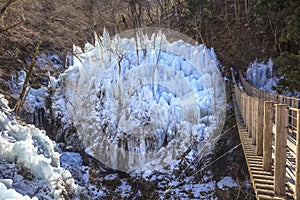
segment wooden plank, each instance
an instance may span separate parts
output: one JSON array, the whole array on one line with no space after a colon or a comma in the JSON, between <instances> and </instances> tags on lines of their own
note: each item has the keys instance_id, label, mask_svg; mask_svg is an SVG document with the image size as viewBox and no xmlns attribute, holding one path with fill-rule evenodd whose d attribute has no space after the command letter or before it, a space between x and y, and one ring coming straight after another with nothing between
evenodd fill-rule
<instances>
[{"instance_id":1,"label":"wooden plank","mask_svg":"<svg viewBox=\"0 0 300 200\"><path fill-rule=\"evenodd\" d=\"M260 165L256 167L254 165L251 169L255 171L260 171L264 172L266 171L263 171L262 166L263 165Z\"/></svg>"},{"instance_id":2,"label":"wooden plank","mask_svg":"<svg viewBox=\"0 0 300 200\"><path fill-rule=\"evenodd\" d=\"M266 180L274 181L274 177L272 176L267 176L258 174L254 174L253 177L253 178L257 179L261 179Z\"/></svg>"},{"instance_id":3,"label":"wooden plank","mask_svg":"<svg viewBox=\"0 0 300 200\"><path fill-rule=\"evenodd\" d=\"M249 161L248 162L248 166L252 168L250 169L255 168L262 167L263 165L262 164L252 163ZM265 170L264 172L266 172ZM268 173L270 173L269 171Z\"/></svg>"},{"instance_id":4,"label":"wooden plank","mask_svg":"<svg viewBox=\"0 0 300 200\"><path fill-rule=\"evenodd\" d=\"M273 177L272 174L270 174L264 171L256 171L252 169L252 166L251 168L251 172L252 176L257 175L266 176L264 177L270 176L268 177Z\"/></svg>"},{"instance_id":5,"label":"wooden plank","mask_svg":"<svg viewBox=\"0 0 300 200\"><path fill-rule=\"evenodd\" d=\"M258 179L253 180L256 182L254 183L257 183L269 185L273 185L274 184L274 180L259 179Z\"/></svg>"},{"instance_id":6,"label":"wooden plank","mask_svg":"<svg viewBox=\"0 0 300 200\"><path fill-rule=\"evenodd\" d=\"M274 103L269 101L265 101L264 104L264 118L263 137L263 169L266 171L271 171L272 167L272 123L273 109Z\"/></svg>"},{"instance_id":7,"label":"wooden plank","mask_svg":"<svg viewBox=\"0 0 300 200\"><path fill-rule=\"evenodd\" d=\"M275 194L284 196L286 193L285 184L286 186L286 157L287 147L286 149L287 143L288 121L288 106L285 104L276 104L275 107L276 110L275 121L276 126L275 131L275 152L274 171L274 175L275 179L274 186L274 190Z\"/></svg>"},{"instance_id":8,"label":"wooden plank","mask_svg":"<svg viewBox=\"0 0 300 200\"><path fill-rule=\"evenodd\" d=\"M261 158L253 159L252 159L247 156L248 161L254 163L254 164L258 164L263 165L263 162Z\"/></svg>"},{"instance_id":9,"label":"wooden plank","mask_svg":"<svg viewBox=\"0 0 300 200\"><path fill-rule=\"evenodd\" d=\"M274 186L272 185L270 185L258 183L254 185L256 186L256 188L264 189L272 191L274 188Z\"/></svg>"},{"instance_id":10,"label":"wooden plank","mask_svg":"<svg viewBox=\"0 0 300 200\"><path fill-rule=\"evenodd\" d=\"M261 156L257 156L256 154L252 156L249 155L248 158L250 158L251 160L251 158L259 160L262 160L263 157ZM254 151L254 148L253 149Z\"/></svg>"},{"instance_id":11,"label":"wooden plank","mask_svg":"<svg viewBox=\"0 0 300 200\"><path fill-rule=\"evenodd\" d=\"M262 189L257 189L258 194L262 194L271 196L275 196L274 191L270 190Z\"/></svg>"},{"instance_id":12,"label":"wooden plank","mask_svg":"<svg viewBox=\"0 0 300 200\"><path fill-rule=\"evenodd\" d=\"M259 195L257 199L260 200L287 200L284 198L276 197L267 195Z\"/></svg>"}]
</instances>

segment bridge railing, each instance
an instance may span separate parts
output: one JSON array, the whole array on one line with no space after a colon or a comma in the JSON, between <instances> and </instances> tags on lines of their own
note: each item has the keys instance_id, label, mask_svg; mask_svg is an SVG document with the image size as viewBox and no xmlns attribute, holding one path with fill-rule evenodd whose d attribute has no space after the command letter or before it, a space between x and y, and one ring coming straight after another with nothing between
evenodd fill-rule
<instances>
[{"instance_id":1,"label":"bridge railing","mask_svg":"<svg viewBox=\"0 0 300 200\"><path fill-rule=\"evenodd\" d=\"M256 146L256 154L263 157L263 169L266 171L272 171L274 165L274 193L278 195L285 195L287 186L293 191L295 199L300 200L300 112L299 105L300 99L274 94L257 89L247 82L240 73L239 79L241 84L237 84L233 78L236 99L240 112L244 120L250 138L252 138L252 144Z\"/></svg>"},{"instance_id":2,"label":"bridge railing","mask_svg":"<svg viewBox=\"0 0 300 200\"><path fill-rule=\"evenodd\" d=\"M242 85L245 92L251 96L261 99L269 101L274 101L278 103L286 104L291 107L296 108L300 108L300 98L291 97L285 96L284 95L274 94L270 92L258 89L252 86L244 77L240 72L239 75L239 79Z\"/></svg>"}]
</instances>

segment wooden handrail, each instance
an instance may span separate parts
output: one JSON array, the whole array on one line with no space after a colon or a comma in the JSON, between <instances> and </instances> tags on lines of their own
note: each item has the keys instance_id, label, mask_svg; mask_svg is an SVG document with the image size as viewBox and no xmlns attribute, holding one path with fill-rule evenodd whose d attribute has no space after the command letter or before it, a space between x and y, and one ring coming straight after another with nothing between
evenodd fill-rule
<instances>
[{"instance_id":1,"label":"wooden handrail","mask_svg":"<svg viewBox=\"0 0 300 200\"><path fill-rule=\"evenodd\" d=\"M299 109L300 102L300 98L286 96L277 94L273 94L273 93L261 90L258 89L251 85L244 77L240 71L239 73L239 79L243 87L247 94L254 97L258 97L260 99L267 101L274 101L281 104L286 104L294 108ZM234 80L234 75L233 78Z\"/></svg>"}]
</instances>

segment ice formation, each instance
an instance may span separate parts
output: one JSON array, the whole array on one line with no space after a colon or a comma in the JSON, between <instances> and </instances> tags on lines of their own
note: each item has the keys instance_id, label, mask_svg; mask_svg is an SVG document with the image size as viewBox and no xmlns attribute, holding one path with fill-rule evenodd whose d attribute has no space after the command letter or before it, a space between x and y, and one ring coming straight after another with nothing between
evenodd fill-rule
<instances>
[{"instance_id":1,"label":"ice formation","mask_svg":"<svg viewBox=\"0 0 300 200\"><path fill-rule=\"evenodd\" d=\"M47 84L48 80L47 79L46 74L43 75L46 77L40 76L38 81L44 83L40 86L37 84L31 84L33 85L28 84L27 87L26 95L24 103L24 108L27 113L34 113L39 109L46 110L46 97L49 95L47 87L43 86L43 84ZM48 54L44 53L36 58L36 65L39 69L37 70L46 71L46 69L48 73L52 73L54 71L62 70L64 65L62 60L60 59L58 55L54 54L46 53ZM20 94L25 80L26 74L25 70L21 70L16 72L16 73L12 75L11 80L6 81L6 83L9 87L11 92L12 98L13 96L16 100ZM30 118L29 122L34 122L34 120ZM27 59L27 62L30 63L30 59ZM31 116L34 117L34 115Z\"/></svg>"},{"instance_id":2,"label":"ice formation","mask_svg":"<svg viewBox=\"0 0 300 200\"><path fill-rule=\"evenodd\" d=\"M86 152L112 168L124 171L140 171L146 169L154 169L168 164L188 151L193 150L195 154L208 152L213 144L213 140L220 132L223 126L225 105L224 86L222 78L218 70L216 56L213 50L208 49L203 45L195 46L180 40L170 43L161 31L146 34L139 30L134 30L133 37L125 37L118 35L112 38L105 30L102 37L95 36L95 45L86 44L84 50L74 46L74 53L73 64L60 76L58 81L52 79L50 86L57 89L53 101L53 106L56 116L63 116L63 123L74 123Z\"/></svg>"},{"instance_id":3,"label":"ice formation","mask_svg":"<svg viewBox=\"0 0 300 200\"><path fill-rule=\"evenodd\" d=\"M60 154L55 151L55 143L46 136L45 131L42 131L32 125L22 125L14 119L10 109L9 109L7 101L1 93L0 96L0 165L1 171L0 176L4 175L6 169L2 169L3 165L13 169L15 164L25 170L29 170L33 177L35 183L40 183L32 188L28 189L28 191L23 191L23 193L30 193L33 188L37 192L39 188L43 191L37 194L41 197L52 199L64 199L65 194L76 193L78 187L75 184L70 172L60 167L60 162L59 160ZM24 196L20 194L13 189L6 186L21 184L16 182L24 181L24 177L20 174L12 175L13 180L7 179L0 179L0 199L30 199L29 196ZM6 183L11 182L11 185ZM23 188L19 188L21 191Z\"/></svg>"},{"instance_id":4,"label":"ice formation","mask_svg":"<svg viewBox=\"0 0 300 200\"><path fill-rule=\"evenodd\" d=\"M269 59L269 61L267 63L258 61L257 60L252 63L247 69L247 80L255 87L259 89L268 91L269 92L275 93L275 92L273 89L272 91L272 87L277 85L279 78L276 77L273 72L273 63L272 59Z\"/></svg>"},{"instance_id":5,"label":"ice formation","mask_svg":"<svg viewBox=\"0 0 300 200\"><path fill-rule=\"evenodd\" d=\"M273 93L277 93L275 89L274 91L274 86L276 87L278 83L279 80L284 78L284 76L279 76L278 73L274 72L275 70L273 69L274 65L272 59L270 58L268 62L260 61L254 61L247 69L247 80L255 87L261 90L264 90ZM300 97L300 92L298 91L289 91L285 90L282 94L286 96L296 97Z\"/></svg>"},{"instance_id":6,"label":"ice formation","mask_svg":"<svg viewBox=\"0 0 300 200\"><path fill-rule=\"evenodd\" d=\"M33 113L38 109L42 109L46 110L46 97L48 96L48 92L47 87L43 86L37 89L33 88L28 85L26 98L24 104L24 109L29 113ZM8 84L12 93L12 95L16 100L21 92L25 78L26 74L26 72L22 70L17 72L12 76L12 78Z\"/></svg>"}]
</instances>

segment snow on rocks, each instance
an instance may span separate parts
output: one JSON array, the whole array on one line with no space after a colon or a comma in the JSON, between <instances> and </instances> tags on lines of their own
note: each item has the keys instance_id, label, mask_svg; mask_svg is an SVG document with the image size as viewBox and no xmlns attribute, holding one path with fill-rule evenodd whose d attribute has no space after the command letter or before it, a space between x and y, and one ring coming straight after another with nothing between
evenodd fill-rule
<instances>
[{"instance_id":1,"label":"snow on rocks","mask_svg":"<svg viewBox=\"0 0 300 200\"><path fill-rule=\"evenodd\" d=\"M0 173L0 185L2 192L0 192L0 199L12 198L21 199L28 199L28 196L22 197L23 194L51 199L64 199L65 196L70 195L75 195L79 188L74 183L74 181L70 172L60 167L59 159L60 155L56 150L55 143L46 136L45 131L40 130L32 125L22 125L12 117L7 101L1 93L0 96L0 103L1 107L0 112L0 168L2 169ZM7 186L16 187L17 192L11 188L7 188ZM8 180L11 179L12 183Z\"/></svg>"},{"instance_id":2,"label":"snow on rocks","mask_svg":"<svg viewBox=\"0 0 300 200\"><path fill-rule=\"evenodd\" d=\"M13 189L7 189L6 185L1 182L1 179L0 182L0 199L3 200L7 199L14 200L12 199L19 200L36 200L39 198L35 197L31 198L27 195L24 196L20 194Z\"/></svg>"}]
</instances>

